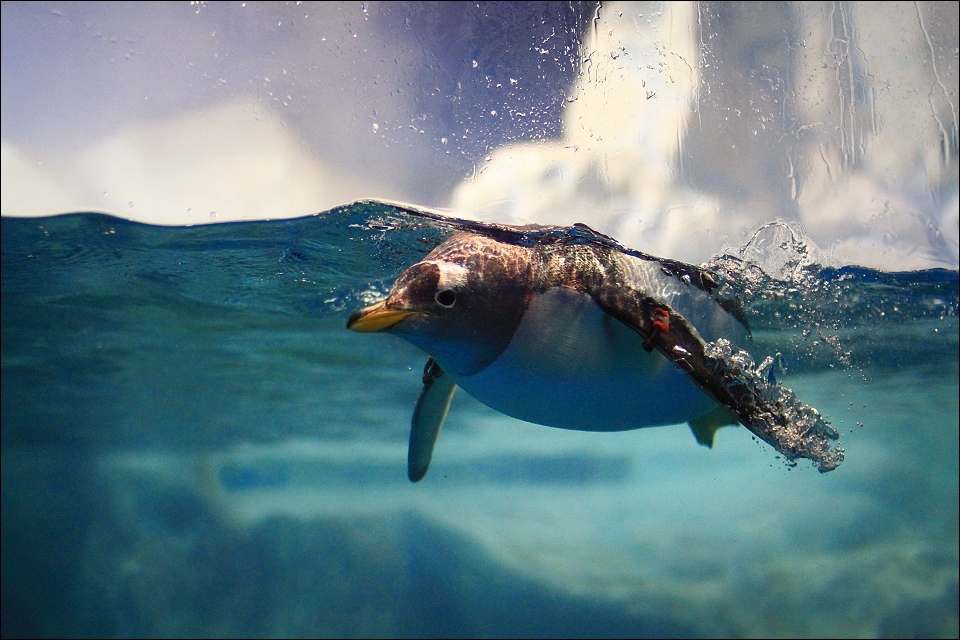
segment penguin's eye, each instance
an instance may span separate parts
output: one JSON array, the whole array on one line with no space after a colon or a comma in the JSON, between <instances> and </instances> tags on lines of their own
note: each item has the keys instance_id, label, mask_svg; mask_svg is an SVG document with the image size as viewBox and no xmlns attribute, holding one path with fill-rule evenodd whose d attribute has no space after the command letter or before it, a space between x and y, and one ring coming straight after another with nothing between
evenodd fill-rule
<instances>
[{"instance_id":1,"label":"penguin's eye","mask_svg":"<svg viewBox=\"0 0 960 640\"><path fill-rule=\"evenodd\" d=\"M438 304L446 308L452 307L456 301L457 295L455 290L451 289L445 289L438 291L435 295L435 299Z\"/></svg>"}]
</instances>

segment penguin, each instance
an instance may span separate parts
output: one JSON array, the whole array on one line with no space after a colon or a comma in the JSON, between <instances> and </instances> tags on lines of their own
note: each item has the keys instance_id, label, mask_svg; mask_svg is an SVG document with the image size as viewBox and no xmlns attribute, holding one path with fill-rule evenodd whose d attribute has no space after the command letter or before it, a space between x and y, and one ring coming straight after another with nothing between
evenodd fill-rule
<instances>
[{"instance_id":1,"label":"penguin","mask_svg":"<svg viewBox=\"0 0 960 640\"><path fill-rule=\"evenodd\" d=\"M422 389L413 414L408 453L408 478L414 483L425 477L440 430L458 386L494 410L524 421L559 428L588 431L618 431L688 422L698 443L710 447L719 427L742 423L770 443L769 416L779 411L742 381L740 368L718 365L705 346L721 339L740 346L750 346L750 331L741 307L714 294L719 286L706 270L671 260L627 254L585 225L575 225L572 233L541 234L539 242L518 242L474 229L456 231L420 261L399 274L386 299L352 313L346 327L357 332L386 332L405 340L427 353Z\"/></svg>"}]
</instances>

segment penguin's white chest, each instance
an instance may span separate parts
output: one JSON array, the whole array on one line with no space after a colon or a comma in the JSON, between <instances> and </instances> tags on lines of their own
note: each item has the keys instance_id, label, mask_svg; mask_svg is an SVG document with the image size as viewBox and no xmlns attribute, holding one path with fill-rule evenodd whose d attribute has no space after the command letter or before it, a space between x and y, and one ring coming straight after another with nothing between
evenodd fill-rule
<instances>
[{"instance_id":1,"label":"penguin's white chest","mask_svg":"<svg viewBox=\"0 0 960 640\"><path fill-rule=\"evenodd\" d=\"M484 404L519 419L544 425L577 430L612 431L686 422L705 414L716 406L682 371L656 351L649 353L643 349L641 337L601 309L590 296L566 288L553 288L532 300L508 346L494 362L476 374L456 378L457 384Z\"/></svg>"}]
</instances>

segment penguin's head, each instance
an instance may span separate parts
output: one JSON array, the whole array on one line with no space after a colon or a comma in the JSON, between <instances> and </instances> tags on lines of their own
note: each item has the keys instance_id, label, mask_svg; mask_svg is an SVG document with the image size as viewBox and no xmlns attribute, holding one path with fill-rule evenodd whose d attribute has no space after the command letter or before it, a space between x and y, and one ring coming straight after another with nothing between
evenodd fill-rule
<instances>
[{"instance_id":1,"label":"penguin's head","mask_svg":"<svg viewBox=\"0 0 960 640\"><path fill-rule=\"evenodd\" d=\"M424 260L410 267L398 277L385 300L354 312L348 321L347 328L361 332L385 331L403 338L432 356L445 371L458 376L470 375L481 370L496 359L509 343L529 301L528 268L517 268L520 264L515 253L523 248L498 243L490 239L459 234L441 245Z\"/></svg>"}]
</instances>

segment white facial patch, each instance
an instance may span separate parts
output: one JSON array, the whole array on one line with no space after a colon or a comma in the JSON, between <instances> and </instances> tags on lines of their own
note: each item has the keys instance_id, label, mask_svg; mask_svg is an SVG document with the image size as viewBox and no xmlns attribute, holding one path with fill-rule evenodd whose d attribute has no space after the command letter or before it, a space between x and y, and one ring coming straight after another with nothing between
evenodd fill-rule
<instances>
[{"instance_id":1,"label":"white facial patch","mask_svg":"<svg viewBox=\"0 0 960 640\"><path fill-rule=\"evenodd\" d=\"M451 289L459 289L467 283L468 272L466 268L457 264L445 261L429 261L430 264L434 264L439 268L440 276L438 286L438 290Z\"/></svg>"}]
</instances>

